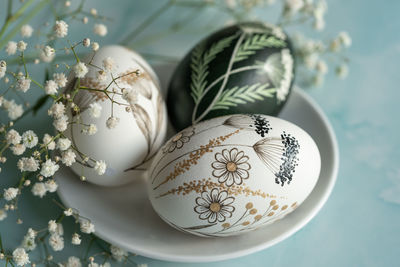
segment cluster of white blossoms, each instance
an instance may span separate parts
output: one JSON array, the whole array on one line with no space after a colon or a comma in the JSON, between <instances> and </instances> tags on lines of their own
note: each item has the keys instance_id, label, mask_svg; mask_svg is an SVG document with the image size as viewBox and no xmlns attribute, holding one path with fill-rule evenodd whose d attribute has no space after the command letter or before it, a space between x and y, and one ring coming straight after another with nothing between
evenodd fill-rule
<instances>
[{"instance_id":1,"label":"cluster of white blossoms","mask_svg":"<svg viewBox=\"0 0 400 267\"><path fill-rule=\"evenodd\" d=\"M0 91L0 109L5 111L10 121L0 124L0 164L6 162L9 153L17 157L15 165L20 176L18 182L0 189L0 201L5 203L0 208L0 221L6 219L9 212L17 210L20 205L20 197L22 193L29 192L39 198L43 198L49 194L57 191L59 185L54 177L62 165L69 166L77 162L79 157L82 162L89 164L99 175L103 175L107 169L106 162L100 159L93 159L79 151L75 145L64 133L68 128L70 124L78 124L82 126L82 133L93 136L99 130L93 120L89 123L85 123L80 115L80 108L74 101L77 91L87 89L74 82L76 78L81 79L85 78L89 71L89 66L94 66L91 62L87 63L80 61L75 50L79 48L87 49L89 53L95 53L100 47L98 43L86 38L77 43L72 44L67 40L69 31L68 18L64 17L55 21L47 35L43 34L44 29L37 30L38 37L47 36L47 41L42 44L32 45L25 41L5 41L4 50L8 56L15 56L20 64L16 71L7 63L17 61L13 59L0 59L0 80L10 87L5 91ZM46 229L39 230L29 229L22 239L20 247L13 250L10 254L0 252L0 261L4 259L14 266L24 266L30 263L35 266L36 262L29 258L29 252L35 250L41 242L50 247L52 251L61 251L69 244L75 246L81 245L84 235L95 233L95 226L90 220L80 216L79 211L63 207L63 214L57 218L49 221ZM51 118L54 129L42 136L31 130L20 131L14 125L18 119L24 116L24 104L20 104L9 95L14 92L21 98L25 98L24 94L30 90L41 90L46 98L52 101L47 113ZM47 63L57 60L58 55L63 52L76 58L76 62L70 65L66 63L52 63L50 70L46 75L46 80L41 84L42 79L35 79L29 71L30 66L26 55L36 54L36 58L28 59L36 65L42 62ZM112 266L108 263L98 264L94 262L94 257L80 258L72 256L65 262L60 262L58 266L79 267L85 264L89 266ZM98 68L101 78L113 80L112 72L116 67L113 58L106 58ZM73 217L73 221L80 227L69 236L65 235L62 223L65 217ZM101 117L102 107L99 103L95 102L89 105L87 112L91 118L96 119ZM24 40L33 36L36 31L31 25L25 24L18 30ZM101 23L94 23L93 34L100 36L106 36L108 27ZM114 247L109 257L118 260L128 256L127 252ZM84 24L88 23L90 15L96 21L100 20L96 10L92 9L82 20ZM120 119L113 117L106 122L108 128L115 128ZM47 256L39 262L53 264L52 257L49 249ZM127 91L125 97L133 103L137 96L132 92ZM73 73L75 79L70 81L67 77L67 70ZM58 48L57 41L63 38L63 46ZM27 112L33 111L30 105L26 102ZM71 6L71 1L65 1L65 8ZM66 89L67 85L75 88L67 93ZM78 116L71 116L71 112L75 112ZM18 218L17 223L22 223L22 219ZM67 42L70 47L64 47Z\"/></svg>"}]
</instances>

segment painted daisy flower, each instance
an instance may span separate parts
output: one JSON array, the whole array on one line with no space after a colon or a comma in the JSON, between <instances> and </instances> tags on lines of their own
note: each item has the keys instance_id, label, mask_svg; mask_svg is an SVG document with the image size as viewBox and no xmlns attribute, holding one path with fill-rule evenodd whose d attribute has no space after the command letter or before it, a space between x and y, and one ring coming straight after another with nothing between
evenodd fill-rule
<instances>
[{"instance_id":1,"label":"painted daisy flower","mask_svg":"<svg viewBox=\"0 0 400 267\"><path fill-rule=\"evenodd\" d=\"M184 144L190 141L190 139L194 134L195 133L194 128L190 128L186 130L184 130L182 131L177 134L171 139L163 150L164 153L170 153L174 151L175 149L179 149L183 147Z\"/></svg>"},{"instance_id":2,"label":"painted daisy flower","mask_svg":"<svg viewBox=\"0 0 400 267\"><path fill-rule=\"evenodd\" d=\"M245 155L243 151L238 151L237 147L230 150L225 149L220 153L216 153L215 156L216 161L212 163L213 170L212 175L218 178L218 183L224 183L228 186L232 186L234 184L241 185L244 179L248 179L249 175L248 171L251 167L248 161L249 157Z\"/></svg>"},{"instance_id":3,"label":"painted daisy flower","mask_svg":"<svg viewBox=\"0 0 400 267\"><path fill-rule=\"evenodd\" d=\"M215 188L208 192L205 191L201 193L201 197L196 197L196 202L197 206L194 208L195 212L199 214L199 218L202 220L208 220L209 223L222 222L226 220L226 218L230 218L235 209L231 204L234 202L234 197L228 197L228 191L223 191L219 192L219 189Z\"/></svg>"}]
</instances>

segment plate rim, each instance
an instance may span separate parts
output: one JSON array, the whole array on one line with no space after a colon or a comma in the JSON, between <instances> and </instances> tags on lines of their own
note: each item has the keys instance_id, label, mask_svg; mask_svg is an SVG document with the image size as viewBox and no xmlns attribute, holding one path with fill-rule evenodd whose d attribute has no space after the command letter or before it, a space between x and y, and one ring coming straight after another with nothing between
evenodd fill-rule
<instances>
[{"instance_id":1,"label":"plate rim","mask_svg":"<svg viewBox=\"0 0 400 267\"><path fill-rule=\"evenodd\" d=\"M167 255L161 252L153 252L146 249L141 249L140 246L134 248L125 246L124 244L118 244L121 248L132 252L144 257L160 260L172 262L200 263L221 261L240 257L261 251L281 242L296 233L312 220L324 206L332 192L336 182L339 168L339 149L337 140L332 126L326 115L316 101L303 90L296 86L292 89L309 103L316 112L316 114L321 120L327 130L329 142L332 147L332 153L333 157L332 162L332 170L329 181L324 189L323 195L321 193L320 201L308 211L307 215L298 222L292 227L281 235L264 243L247 248L232 252L206 257L190 255ZM99 232L97 231L93 234L110 243L116 243L115 241ZM57 193L63 203L68 203L61 192L57 189Z\"/></svg>"}]
</instances>

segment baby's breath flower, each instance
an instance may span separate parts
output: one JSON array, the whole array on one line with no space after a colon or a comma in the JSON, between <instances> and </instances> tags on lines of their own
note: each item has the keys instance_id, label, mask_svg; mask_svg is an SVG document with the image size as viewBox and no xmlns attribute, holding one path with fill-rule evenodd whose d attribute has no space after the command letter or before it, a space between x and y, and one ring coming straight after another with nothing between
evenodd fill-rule
<instances>
[{"instance_id":1,"label":"baby's breath flower","mask_svg":"<svg viewBox=\"0 0 400 267\"><path fill-rule=\"evenodd\" d=\"M103 58L102 64L105 70L111 72L113 69L115 65L115 63L113 59L114 58L108 57L104 59Z\"/></svg>"},{"instance_id":2,"label":"baby's breath flower","mask_svg":"<svg viewBox=\"0 0 400 267\"><path fill-rule=\"evenodd\" d=\"M9 41L6 46L5 49L6 53L9 55L14 55L16 53L17 49L17 43L13 41Z\"/></svg>"},{"instance_id":3,"label":"baby's breath flower","mask_svg":"<svg viewBox=\"0 0 400 267\"><path fill-rule=\"evenodd\" d=\"M339 66L336 69L336 75L341 79L343 79L347 77L348 73L348 66L345 64L343 64Z\"/></svg>"},{"instance_id":4,"label":"baby's breath flower","mask_svg":"<svg viewBox=\"0 0 400 267\"><path fill-rule=\"evenodd\" d=\"M37 160L32 157L26 158L28 157L23 157L18 161L17 166L20 170L22 172L26 171L33 172L37 171L39 167L39 163L38 160Z\"/></svg>"},{"instance_id":5,"label":"baby's breath flower","mask_svg":"<svg viewBox=\"0 0 400 267\"><path fill-rule=\"evenodd\" d=\"M68 81L64 73L54 73L53 76L54 81L55 81L60 88L65 87Z\"/></svg>"},{"instance_id":6,"label":"baby's breath flower","mask_svg":"<svg viewBox=\"0 0 400 267\"><path fill-rule=\"evenodd\" d=\"M41 198L46 195L47 191L44 183L42 182L38 182L36 183L32 186L32 190L31 190L33 195L36 196L40 197Z\"/></svg>"},{"instance_id":7,"label":"baby's breath flower","mask_svg":"<svg viewBox=\"0 0 400 267\"><path fill-rule=\"evenodd\" d=\"M53 28L56 36L60 38L61 38L65 37L68 33L68 25L65 21L61 20L60 21L56 21L56 23Z\"/></svg>"},{"instance_id":8,"label":"baby's breath flower","mask_svg":"<svg viewBox=\"0 0 400 267\"><path fill-rule=\"evenodd\" d=\"M95 226L88 220L83 219L81 220L80 221L80 228L81 232L88 234L96 232L95 231Z\"/></svg>"},{"instance_id":9,"label":"baby's breath flower","mask_svg":"<svg viewBox=\"0 0 400 267\"><path fill-rule=\"evenodd\" d=\"M10 148L14 155L21 155L25 152L26 148L23 144L16 144L14 145Z\"/></svg>"},{"instance_id":10,"label":"baby's breath flower","mask_svg":"<svg viewBox=\"0 0 400 267\"><path fill-rule=\"evenodd\" d=\"M5 220L3 219L7 218L7 213L4 209L0 209L0 221Z\"/></svg>"},{"instance_id":11,"label":"baby's breath flower","mask_svg":"<svg viewBox=\"0 0 400 267\"><path fill-rule=\"evenodd\" d=\"M22 41L20 41L17 43L17 47L18 51L22 52L26 50L27 46L27 42L26 44L25 42L21 40Z\"/></svg>"},{"instance_id":12,"label":"baby's breath flower","mask_svg":"<svg viewBox=\"0 0 400 267\"><path fill-rule=\"evenodd\" d=\"M37 234L37 232L31 228L29 228L27 232L26 236L30 238L36 238Z\"/></svg>"},{"instance_id":13,"label":"baby's breath flower","mask_svg":"<svg viewBox=\"0 0 400 267\"><path fill-rule=\"evenodd\" d=\"M54 80L49 80L47 81L46 81L44 89L46 93L46 94L50 95L54 95L57 94L58 85L57 84Z\"/></svg>"},{"instance_id":14,"label":"baby's breath flower","mask_svg":"<svg viewBox=\"0 0 400 267\"><path fill-rule=\"evenodd\" d=\"M85 24L87 24L89 20L88 17L84 16L86 17L83 17L82 22Z\"/></svg>"},{"instance_id":15,"label":"baby's breath flower","mask_svg":"<svg viewBox=\"0 0 400 267\"><path fill-rule=\"evenodd\" d=\"M15 188L11 187L7 189L4 189L4 191L3 196L6 201L10 201L14 199L18 194L19 191L18 188Z\"/></svg>"},{"instance_id":16,"label":"baby's breath flower","mask_svg":"<svg viewBox=\"0 0 400 267\"><path fill-rule=\"evenodd\" d=\"M111 253L113 258L119 262L120 262L125 259L128 255L128 253L124 250L114 245L111 245L110 248Z\"/></svg>"},{"instance_id":17,"label":"baby's breath flower","mask_svg":"<svg viewBox=\"0 0 400 267\"><path fill-rule=\"evenodd\" d=\"M63 116L64 116L65 111L65 107L63 103L59 102L55 103L54 103L50 109L48 111L48 115L53 117L55 118L59 118Z\"/></svg>"},{"instance_id":18,"label":"baby's breath flower","mask_svg":"<svg viewBox=\"0 0 400 267\"><path fill-rule=\"evenodd\" d=\"M15 130L14 129L10 129L7 133L6 136L6 140L8 144L12 144L15 145L20 143L21 141L21 137L19 133Z\"/></svg>"},{"instance_id":19,"label":"baby's breath flower","mask_svg":"<svg viewBox=\"0 0 400 267\"><path fill-rule=\"evenodd\" d=\"M93 42L92 45L92 49L93 51L97 51L99 48L99 44L97 42Z\"/></svg>"},{"instance_id":20,"label":"baby's breath flower","mask_svg":"<svg viewBox=\"0 0 400 267\"><path fill-rule=\"evenodd\" d=\"M138 99L138 93L136 89L132 88L124 88L122 94L122 98L127 101L130 105L133 105L137 103Z\"/></svg>"},{"instance_id":21,"label":"baby's breath flower","mask_svg":"<svg viewBox=\"0 0 400 267\"><path fill-rule=\"evenodd\" d=\"M31 251L35 249L36 247L36 243L34 238L27 236L25 236L22 242L21 246L28 251Z\"/></svg>"},{"instance_id":22,"label":"baby's breath flower","mask_svg":"<svg viewBox=\"0 0 400 267\"><path fill-rule=\"evenodd\" d=\"M68 125L68 117L65 115L63 115L54 120L53 125L56 129L58 131L62 132L66 130Z\"/></svg>"},{"instance_id":23,"label":"baby's breath flower","mask_svg":"<svg viewBox=\"0 0 400 267\"><path fill-rule=\"evenodd\" d=\"M347 32L340 32L338 36L338 40L346 47L350 47L352 43L352 40L350 36Z\"/></svg>"},{"instance_id":24,"label":"baby's breath flower","mask_svg":"<svg viewBox=\"0 0 400 267\"><path fill-rule=\"evenodd\" d=\"M34 30L33 30L32 26L31 26L27 24L26 24L21 27L21 36L25 38L27 38L31 37Z\"/></svg>"},{"instance_id":25,"label":"baby's breath flower","mask_svg":"<svg viewBox=\"0 0 400 267\"><path fill-rule=\"evenodd\" d=\"M53 176L55 172L59 169L59 165L55 163L55 162L50 159L48 159L43 163L42 164L41 169L39 173L45 177L49 177Z\"/></svg>"},{"instance_id":26,"label":"baby's breath flower","mask_svg":"<svg viewBox=\"0 0 400 267\"><path fill-rule=\"evenodd\" d=\"M60 251L64 249L64 241L63 237L55 233L51 235L49 239L49 244L54 251Z\"/></svg>"},{"instance_id":27,"label":"baby's breath flower","mask_svg":"<svg viewBox=\"0 0 400 267\"><path fill-rule=\"evenodd\" d=\"M60 151L64 151L68 149L71 145L71 141L67 138L59 138L57 144L57 149L62 150Z\"/></svg>"},{"instance_id":28,"label":"baby's breath flower","mask_svg":"<svg viewBox=\"0 0 400 267\"><path fill-rule=\"evenodd\" d=\"M55 233L57 230L57 224L55 220L50 220L48 223L48 231L51 233Z\"/></svg>"},{"instance_id":29,"label":"baby's breath flower","mask_svg":"<svg viewBox=\"0 0 400 267\"><path fill-rule=\"evenodd\" d=\"M90 10L90 14L94 16L97 16L98 13L96 9L95 8L91 8Z\"/></svg>"},{"instance_id":30,"label":"baby's breath flower","mask_svg":"<svg viewBox=\"0 0 400 267\"><path fill-rule=\"evenodd\" d=\"M14 99L13 99L9 101L5 99L3 101L3 107L7 110L8 114L8 117L12 120L14 120L20 117L23 113L23 109L22 105L18 104L15 103Z\"/></svg>"},{"instance_id":31,"label":"baby's breath flower","mask_svg":"<svg viewBox=\"0 0 400 267\"><path fill-rule=\"evenodd\" d=\"M70 256L68 259L67 263L66 263L65 267L82 267L82 265L80 259L74 256Z\"/></svg>"},{"instance_id":32,"label":"baby's breath flower","mask_svg":"<svg viewBox=\"0 0 400 267\"><path fill-rule=\"evenodd\" d=\"M66 7L70 7L71 6L71 2L69 1L65 1L64 6Z\"/></svg>"},{"instance_id":33,"label":"baby's breath flower","mask_svg":"<svg viewBox=\"0 0 400 267\"><path fill-rule=\"evenodd\" d=\"M40 52L39 56L42 61L47 63L53 61L53 60L55 57L55 53L54 53L49 56L48 57L43 49L41 49ZM35 64L38 64L39 62L39 61L37 58L35 61Z\"/></svg>"},{"instance_id":34,"label":"baby's breath flower","mask_svg":"<svg viewBox=\"0 0 400 267\"><path fill-rule=\"evenodd\" d=\"M100 36L105 36L107 33L107 27L103 24L95 24L93 29L94 33Z\"/></svg>"},{"instance_id":35,"label":"baby's breath flower","mask_svg":"<svg viewBox=\"0 0 400 267\"><path fill-rule=\"evenodd\" d=\"M2 60L0 62L0 79L4 77L7 69L7 65L6 61Z\"/></svg>"},{"instance_id":36,"label":"baby's breath flower","mask_svg":"<svg viewBox=\"0 0 400 267\"><path fill-rule=\"evenodd\" d=\"M43 50L44 53L46 57L53 57L55 54L55 49L47 45L46 45Z\"/></svg>"},{"instance_id":37,"label":"baby's breath flower","mask_svg":"<svg viewBox=\"0 0 400 267\"><path fill-rule=\"evenodd\" d=\"M73 66L73 70L77 78L82 78L87 74L88 70L88 69L84 63L81 62L77 63L77 64Z\"/></svg>"},{"instance_id":38,"label":"baby's breath flower","mask_svg":"<svg viewBox=\"0 0 400 267\"><path fill-rule=\"evenodd\" d=\"M38 138L36 134L31 130L28 130L22 134L22 141L24 145L28 148L32 148L36 146L38 142Z\"/></svg>"},{"instance_id":39,"label":"baby's breath flower","mask_svg":"<svg viewBox=\"0 0 400 267\"><path fill-rule=\"evenodd\" d=\"M16 89L25 93L26 92L30 89L30 85L31 81L30 79L25 77L26 76L23 76L21 77L17 80Z\"/></svg>"},{"instance_id":40,"label":"baby's breath flower","mask_svg":"<svg viewBox=\"0 0 400 267\"><path fill-rule=\"evenodd\" d=\"M69 150L62 152L62 157L61 159L62 163L66 165L67 166L71 166L76 160L75 161L76 156L75 152L73 150L69 149Z\"/></svg>"},{"instance_id":41,"label":"baby's breath flower","mask_svg":"<svg viewBox=\"0 0 400 267\"><path fill-rule=\"evenodd\" d=\"M120 120L119 118L115 117L109 117L106 122L106 124L107 128L111 129L115 128L118 124Z\"/></svg>"},{"instance_id":42,"label":"baby's breath flower","mask_svg":"<svg viewBox=\"0 0 400 267\"><path fill-rule=\"evenodd\" d=\"M29 263L30 263L29 257L24 248L18 248L14 250L12 254L13 258L13 261L19 266L23 266Z\"/></svg>"},{"instance_id":43,"label":"baby's breath flower","mask_svg":"<svg viewBox=\"0 0 400 267\"><path fill-rule=\"evenodd\" d=\"M52 193L56 192L57 188L58 188L58 184L56 183L54 179L50 179L45 182L45 186L47 191Z\"/></svg>"},{"instance_id":44,"label":"baby's breath flower","mask_svg":"<svg viewBox=\"0 0 400 267\"><path fill-rule=\"evenodd\" d=\"M328 67L325 61L321 60L319 60L316 65L316 69L318 73L322 74L326 74L328 70Z\"/></svg>"},{"instance_id":45,"label":"baby's breath flower","mask_svg":"<svg viewBox=\"0 0 400 267\"><path fill-rule=\"evenodd\" d=\"M80 245L81 243L80 235L78 233L74 233L72 236L71 243L74 245Z\"/></svg>"},{"instance_id":46,"label":"baby's breath flower","mask_svg":"<svg viewBox=\"0 0 400 267\"><path fill-rule=\"evenodd\" d=\"M54 143L53 137L46 133L43 138L43 146L47 146L47 149L50 150L54 150L56 146L55 141Z\"/></svg>"},{"instance_id":47,"label":"baby's breath flower","mask_svg":"<svg viewBox=\"0 0 400 267\"><path fill-rule=\"evenodd\" d=\"M95 170L98 174L99 175L103 175L105 173L106 169L106 165L105 161L101 160L100 161L96 161L94 168Z\"/></svg>"},{"instance_id":48,"label":"baby's breath flower","mask_svg":"<svg viewBox=\"0 0 400 267\"><path fill-rule=\"evenodd\" d=\"M84 38L82 42L83 46L85 47L89 47L90 45L90 39L88 38Z\"/></svg>"}]
</instances>

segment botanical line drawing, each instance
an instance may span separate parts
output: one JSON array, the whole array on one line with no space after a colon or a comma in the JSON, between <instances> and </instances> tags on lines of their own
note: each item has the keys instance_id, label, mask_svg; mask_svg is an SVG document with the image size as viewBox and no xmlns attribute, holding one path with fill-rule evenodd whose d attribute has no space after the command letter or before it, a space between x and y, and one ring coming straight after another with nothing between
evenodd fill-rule
<instances>
[{"instance_id":1,"label":"botanical line drawing","mask_svg":"<svg viewBox=\"0 0 400 267\"><path fill-rule=\"evenodd\" d=\"M207 220L209 223L222 222L231 217L233 212L235 211L235 207L231 204L234 202L235 198L231 196L228 196L228 191L220 191L216 188L213 188L210 192L206 191L202 192L200 197L197 197L195 201L197 205L194 207L194 211L199 214L199 219L203 220Z\"/></svg>"}]
</instances>

